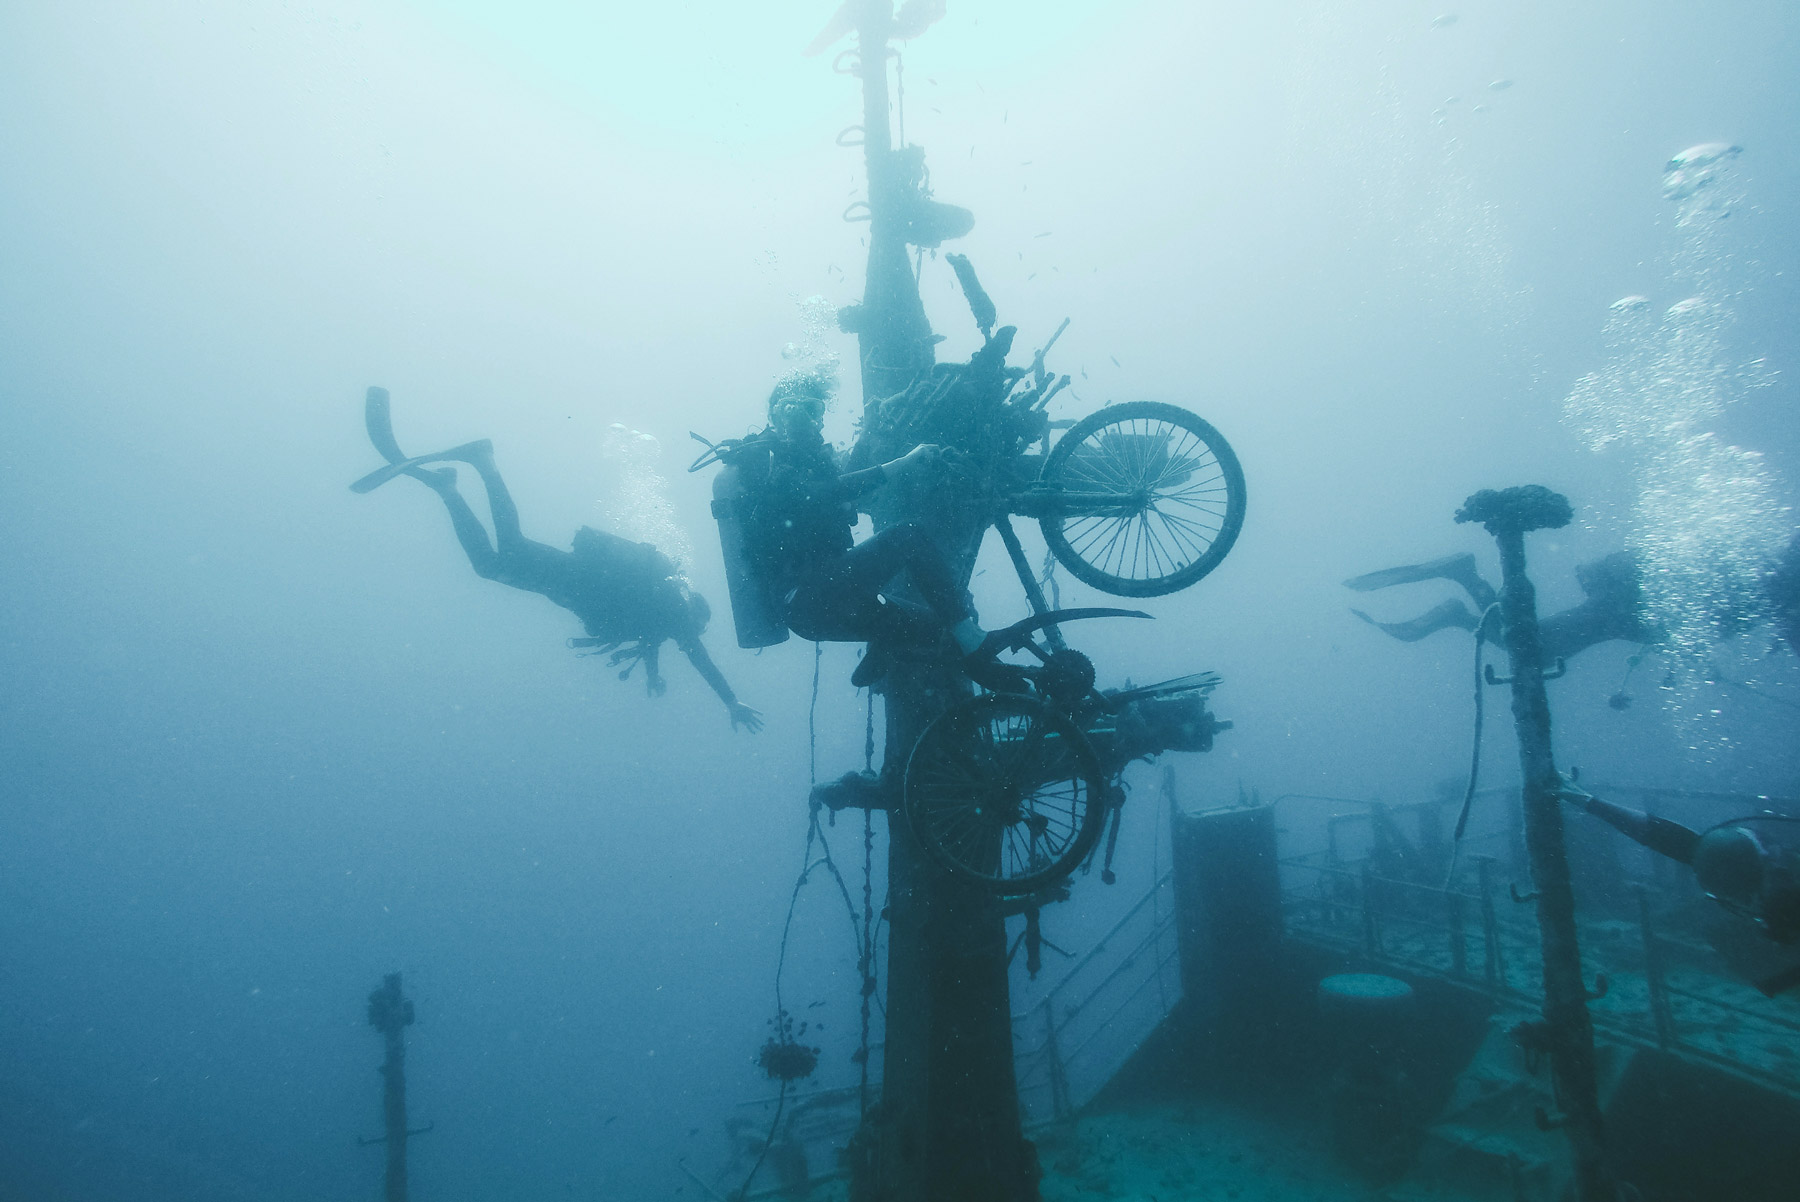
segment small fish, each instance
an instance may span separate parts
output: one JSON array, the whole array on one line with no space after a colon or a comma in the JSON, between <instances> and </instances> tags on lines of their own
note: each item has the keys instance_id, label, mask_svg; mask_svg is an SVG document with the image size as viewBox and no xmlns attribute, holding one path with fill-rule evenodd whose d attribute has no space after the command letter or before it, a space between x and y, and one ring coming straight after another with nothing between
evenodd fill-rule
<instances>
[{"instance_id":1,"label":"small fish","mask_svg":"<svg viewBox=\"0 0 1800 1202\"><path fill-rule=\"evenodd\" d=\"M1114 356L1108 356L1115 367L1122 367L1119 360Z\"/></svg>"},{"instance_id":2,"label":"small fish","mask_svg":"<svg viewBox=\"0 0 1800 1202\"><path fill-rule=\"evenodd\" d=\"M1036 238L1043 238L1051 236L1051 231L1045 231L1033 236Z\"/></svg>"},{"instance_id":3,"label":"small fish","mask_svg":"<svg viewBox=\"0 0 1800 1202\"><path fill-rule=\"evenodd\" d=\"M1088 374L1085 369L1085 367L1080 367L1080 374L1083 380L1088 380L1089 378Z\"/></svg>"},{"instance_id":4,"label":"small fish","mask_svg":"<svg viewBox=\"0 0 1800 1202\"><path fill-rule=\"evenodd\" d=\"M812 1003L808 1004L807 1008L812 1009L817 1008L825 1004L825 1001L821 999Z\"/></svg>"},{"instance_id":5,"label":"small fish","mask_svg":"<svg viewBox=\"0 0 1800 1202\"><path fill-rule=\"evenodd\" d=\"M1459 18L1455 13L1445 13L1434 18L1430 24L1432 28L1447 28L1454 25L1458 22Z\"/></svg>"},{"instance_id":6,"label":"small fish","mask_svg":"<svg viewBox=\"0 0 1800 1202\"><path fill-rule=\"evenodd\" d=\"M1507 78L1502 78L1491 81L1488 86L1489 90L1497 92L1509 89L1513 86L1513 81Z\"/></svg>"},{"instance_id":7,"label":"small fish","mask_svg":"<svg viewBox=\"0 0 1800 1202\"><path fill-rule=\"evenodd\" d=\"M700 1133L701 1128L697 1127L694 1127L689 1130L688 1135L690 1138L696 1136Z\"/></svg>"},{"instance_id":8,"label":"small fish","mask_svg":"<svg viewBox=\"0 0 1800 1202\"><path fill-rule=\"evenodd\" d=\"M615 1122L619 1116L615 1114L604 1120L603 1127L608 1126Z\"/></svg>"}]
</instances>

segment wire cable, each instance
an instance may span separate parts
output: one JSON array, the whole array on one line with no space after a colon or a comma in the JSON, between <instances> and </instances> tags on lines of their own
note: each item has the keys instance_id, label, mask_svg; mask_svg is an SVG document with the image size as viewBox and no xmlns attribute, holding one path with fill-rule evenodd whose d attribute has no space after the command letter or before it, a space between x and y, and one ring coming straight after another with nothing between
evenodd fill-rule
<instances>
[{"instance_id":1,"label":"wire cable","mask_svg":"<svg viewBox=\"0 0 1800 1202\"><path fill-rule=\"evenodd\" d=\"M1473 663L1474 713L1469 775L1453 837L1451 851L1443 889L1448 893L1454 880L1461 843L1470 816L1479 778L1481 745L1484 721L1483 664L1486 635L1490 618L1499 610L1499 602L1495 601L1484 610L1475 630L1475 646Z\"/></svg>"}]
</instances>

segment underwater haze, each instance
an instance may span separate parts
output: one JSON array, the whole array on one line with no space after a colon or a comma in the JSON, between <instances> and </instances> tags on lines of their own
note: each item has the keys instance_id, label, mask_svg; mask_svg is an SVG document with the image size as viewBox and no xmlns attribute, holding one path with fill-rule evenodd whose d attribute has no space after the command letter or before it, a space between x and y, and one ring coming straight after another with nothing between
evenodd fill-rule
<instances>
[{"instance_id":1,"label":"underwater haze","mask_svg":"<svg viewBox=\"0 0 1800 1202\"><path fill-rule=\"evenodd\" d=\"M396 970L419 1009L409 1054L412 1195L427 1202L700 1197L678 1162L711 1178L734 1106L771 1092L754 1058L770 1030L776 957L806 842L808 783L863 766L867 696L849 685L858 647L812 646L738 649L698 443L761 428L770 387L797 363L843 365L827 435L847 446L858 412L855 341L830 316L862 295L865 226L839 219L863 193L862 155L833 141L862 115L855 79L802 52L832 16L833 0L754 5L63 0L0 6L0 730L0 1201L208 1202L378 1197L381 1046L364 1013L367 992ZM1599 646L1552 686L1559 755L1594 780L1791 797L1800 792L1800 666L1755 587L1795 528L1800 485L1800 15L1789 2L1069 4L960 0L903 51L905 140L924 146L936 196L975 212L967 253L1026 358L1070 317L1050 364L1073 378L1053 417L1140 398L1184 405L1221 430L1245 467L1250 514L1231 556L1194 589L1145 602L1156 623L1093 623L1079 635L1105 686L1217 670L1212 709L1234 724L1210 754L1167 756L1190 806L1295 793L1406 800L1469 771L1469 639L1457 632L1403 645L1356 618L1409 619L1449 592L1347 593L1346 577L1468 550L1495 577L1493 540L1451 516L1476 489L1542 483L1570 497L1577 520L1528 544L1545 613L1582 600L1575 567L1628 546L1644 557L1667 647ZM490 438L530 536L560 548L585 524L660 544L712 602L711 655L767 728L744 732L672 647L664 696L565 645L582 630L566 611L473 574L434 495L406 479L362 496L346 486L382 465L362 426L366 388L388 388L398 440L411 452ZM822 1080L854 1083L860 973L836 887L816 879L801 892L782 981L788 1005L820 1027ZM1070 949L1090 944L1167 866L1168 829L1142 765L1111 889L1084 875L1044 932ZM928 251L919 282L946 363L981 345L949 267ZM989 545L972 586L986 627L1029 612L1005 558ZM1484 784L1518 780L1512 732L1490 712ZM829 832L859 892L861 821ZM1065 576L1064 604L1109 603Z\"/></svg>"}]
</instances>

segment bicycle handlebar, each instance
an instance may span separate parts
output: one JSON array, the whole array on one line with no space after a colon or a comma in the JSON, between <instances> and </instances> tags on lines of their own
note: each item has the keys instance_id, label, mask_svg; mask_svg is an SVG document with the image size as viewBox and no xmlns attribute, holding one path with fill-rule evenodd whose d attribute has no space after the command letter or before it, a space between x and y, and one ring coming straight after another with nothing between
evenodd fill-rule
<instances>
[{"instance_id":1,"label":"bicycle handlebar","mask_svg":"<svg viewBox=\"0 0 1800 1202\"><path fill-rule=\"evenodd\" d=\"M981 644L967 658L971 660L993 659L1003 652L1022 650L1030 644L1030 636L1043 628L1069 621L1106 617L1126 617L1151 619L1152 615L1142 611L1108 607L1086 607L1049 611L1034 615L1012 625L989 632Z\"/></svg>"}]
</instances>

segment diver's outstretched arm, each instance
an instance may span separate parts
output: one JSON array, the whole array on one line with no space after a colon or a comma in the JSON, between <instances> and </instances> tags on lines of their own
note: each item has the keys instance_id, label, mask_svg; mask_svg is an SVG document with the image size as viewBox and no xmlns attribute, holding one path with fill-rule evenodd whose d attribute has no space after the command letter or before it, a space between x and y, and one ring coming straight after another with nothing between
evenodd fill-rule
<instances>
[{"instance_id":1,"label":"diver's outstretched arm","mask_svg":"<svg viewBox=\"0 0 1800 1202\"><path fill-rule=\"evenodd\" d=\"M1358 591L1372 591L1397 585L1441 579L1460 585L1481 609L1485 610L1498 599L1498 592L1478 573L1474 556L1465 552L1424 563L1401 566L1358 576L1344 582L1345 587Z\"/></svg>"},{"instance_id":2,"label":"diver's outstretched arm","mask_svg":"<svg viewBox=\"0 0 1800 1202\"><path fill-rule=\"evenodd\" d=\"M1560 796L1652 851L1676 862L1691 865L1701 838L1699 833L1672 821L1607 802L1580 788L1568 776L1564 776Z\"/></svg>"},{"instance_id":3,"label":"diver's outstretched arm","mask_svg":"<svg viewBox=\"0 0 1800 1202\"><path fill-rule=\"evenodd\" d=\"M1390 623L1379 622L1363 611L1352 609L1355 615L1392 637L1407 642L1418 641L1442 629L1450 628L1475 631L1480 621L1460 600L1448 599L1419 617L1406 622Z\"/></svg>"},{"instance_id":4,"label":"diver's outstretched arm","mask_svg":"<svg viewBox=\"0 0 1800 1202\"><path fill-rule=\"evenodd\" d=\"M725 704L734 730L741 724L754 734L764 727L761 713L738 699L700 640L697 638L690 642L682 645L682 649L696 669Z\"/></svg>"}]
</instances>

